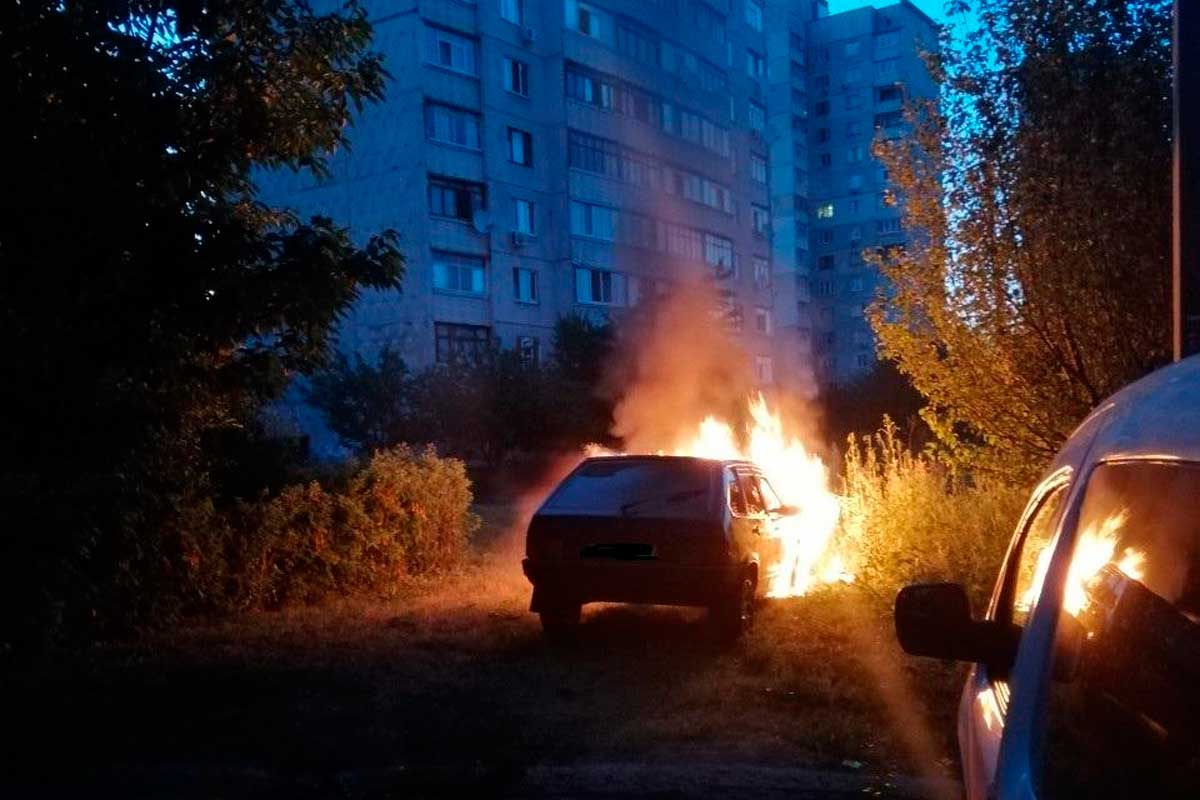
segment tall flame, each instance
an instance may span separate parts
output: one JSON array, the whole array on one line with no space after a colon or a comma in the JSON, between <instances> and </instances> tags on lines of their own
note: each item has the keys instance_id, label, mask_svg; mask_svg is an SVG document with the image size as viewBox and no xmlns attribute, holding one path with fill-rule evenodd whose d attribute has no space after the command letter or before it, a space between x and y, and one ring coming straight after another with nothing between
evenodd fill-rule
<instances>
[{"instance_id":1,"label":"tall flame","mask_svg":"<svg viewBox=\"0 0 1200 800\"><path fill-rule=\"evenodd\" d=\"M672 454L717 459L746 459L758 465L782 502L796 507L800 513L775 520L773 535L779 539L780 560L767 566L768 595L776 597L804 595L817 582L849 581L841 560L830 548L839 513L839 498L830 490L828 472L820 458L808 451L798 438L787 434L780 414L771 410L763 396L759 394L748 403L751 419L746 448L739 447L738 438L729 424L710 415L703 420L693 439L673 449Z\"/></svg>"}]
</instances>

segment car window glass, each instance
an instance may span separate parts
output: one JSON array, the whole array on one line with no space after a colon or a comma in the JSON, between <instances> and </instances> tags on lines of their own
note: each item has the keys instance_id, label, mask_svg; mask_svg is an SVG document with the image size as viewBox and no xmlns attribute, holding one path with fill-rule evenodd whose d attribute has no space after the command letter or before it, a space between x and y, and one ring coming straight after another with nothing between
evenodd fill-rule
<instances>
[{"instance_id":1,"label":"car window glass","mask_svg":"<svg viewBox=\"0 0 1200 800\"><path fill-rule=\"evenodd\" d=\"M765 513L766 507L756 479L752 474L746 473L740 473L739 478L746 501L747 507L747 512L751 514L760 514Z\"/></svg>"},{"instance_id":2,"label":"car window glass","mask_svg":"<svg viewBox=\"0 0 1200 800\"><path fill-rule=\"evenodd\" d=\"M1066 494L1065 487L1061 486L1051 490L1042 500L1033 517L1028 520L1014 567L1013 588L1011 596L1010 620L1016 624L1024 626L1030 613L1040 587L1039 566L1043 569L1051 552L1048 547L1054 536Z\"/></svg>"},{"instance_id":3,"label":"car window glass","mask_svg":"<svg viewBox=\"0 0 1200 800\"><path fill-rule=\"evenodd\" d=\"M1098 797L1195 797L1200 783L1200 507L1200 464L1128 462L1098 466L1089 479L1080 512L1055 641L1056 679L1048 687L1042 760L1042 795L1053 798Z\"/></svg>"},{"instance_id":4,"label":"car window glass","mask_svg":"<svg viewBox=\"0 0 1200 800\"><path fill-rule=\"evenodd\" d=\"M734 514L741 515L746 515L746 506L744 497L741 486L736 476L730 476L728 487L729 495L729 505Z\"/></svg>"},{"instance_id":5,"label":"car window glass","mask_svg":"<svg viewBox=\"0 0 1200 800\"><path fill-rule=\"evenodd\" d=\"M714 481L716 467L710 462L681 458L620 458L593 458L587 461L559 485L542 506L541 513L577 514L595 516L650 516L664 518L704 518L708 513L709 487Z\"/></svg>"},{"instance_id":6,"label":"car window glass","mask_svg":"<svg viewBox=\"0 0 1200 800\"><path fill-rule=\"evenodd\" d=\"M765 478L759 477L758 482L766 510L773 510L782 506L782 503L770 485Z\"/></svg>"}]
</instances>

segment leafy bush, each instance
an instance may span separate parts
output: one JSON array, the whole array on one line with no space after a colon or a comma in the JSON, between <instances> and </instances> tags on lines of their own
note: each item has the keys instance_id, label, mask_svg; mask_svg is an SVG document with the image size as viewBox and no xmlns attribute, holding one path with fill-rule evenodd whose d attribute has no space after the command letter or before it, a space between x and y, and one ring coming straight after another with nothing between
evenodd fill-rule
<instances>
[{"instance_id":1,"label":"leafy bush","mask_svg":"<svg viewBox=\"0 0 1200 800\"><path fill-rule=\"evenodd\" d=\"M883 603L890 604L899 588L910 582L945 580L964 584L976 610L982 608L990 593L1011 535L1027 497L1027 490L992 480L978 480L952 473L931 454L914 454L899 438L895 425L886 417L882 428L871 436L860 438L851 435L844 465L843 510L838 534L846 552L856 554L857 562L851 565L859 584Z\"/></svg>"},{"instance_id":2,"label":"leafy bush","mask_svg":"<svg viewBox=\"0 0 1200 800\"><path fill-rule=\"evenodd\" d=\"M325 483L316 480L289 486L273 498L242 504L230 515L197 514L186 534L189 598L196 607L218 611L275 605L289 601L311 601L334 593L395 591L402 579L451 569L462 560L468 539L479 521L468 509L473 498L463 462L439 457L432 449L417 452L402 446L377 452L355 470Z\"/></svg>"}]
</instances>

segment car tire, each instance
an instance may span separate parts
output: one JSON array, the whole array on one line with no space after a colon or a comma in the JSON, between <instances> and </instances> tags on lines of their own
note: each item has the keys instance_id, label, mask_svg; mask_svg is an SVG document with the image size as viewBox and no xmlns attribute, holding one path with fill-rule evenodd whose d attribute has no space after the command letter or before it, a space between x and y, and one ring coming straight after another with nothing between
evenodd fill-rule
<instances>
[{"instance_id":1,"label":"car tire","mask_svg":"<svg viewBox=\"0 0 1200 800\"><path fill-rule=\"evenodd\" d=\"M544 635L549 640L555 642L565 642L573 639L580 625L581 615L581 604L555 603L539 612L540 619Z\"/></svg>"},{"instance_id":2,"label":"car tire","mask_svg":"<svg viewBox=\"0 0 1200 800\"><path fill-rule=\"evenodd\" d=\"M719 603L710 608L710 617L714 623L719 637L726 641L734 641L747 632L753 623L756 602L755 595L756 584L753 576L748 574L743 576L737 586Z\"/></svg>"}]
</instances>

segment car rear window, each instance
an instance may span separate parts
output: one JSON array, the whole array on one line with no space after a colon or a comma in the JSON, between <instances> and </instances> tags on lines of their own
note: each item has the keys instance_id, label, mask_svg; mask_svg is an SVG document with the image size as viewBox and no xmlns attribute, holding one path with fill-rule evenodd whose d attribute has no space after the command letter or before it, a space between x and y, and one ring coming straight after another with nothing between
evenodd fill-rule
<instances>
[{"instance_id":1,"label":"car rear window","mask_svg":"<svg viewBox=\"0 0 1200 800\"><path fill-rule=\"evenodd\" d=\"M650 516L662 518L702 518L708 514L716 469L714 465L703 461L681 460L661 460L597 459L584 463L557 488L542 506L542 511L602 516Z\"/></svg>"}]
</instances>

